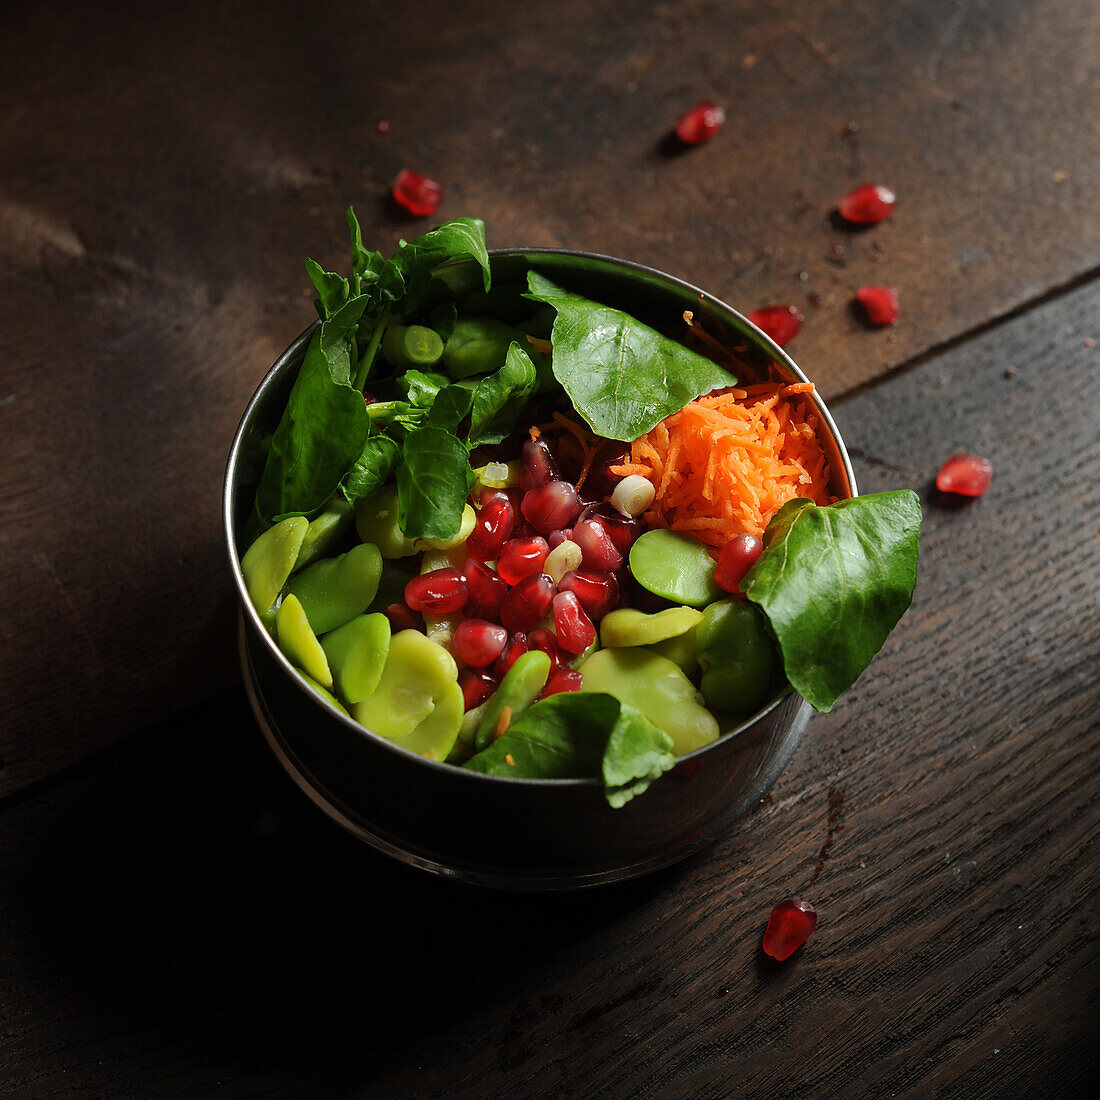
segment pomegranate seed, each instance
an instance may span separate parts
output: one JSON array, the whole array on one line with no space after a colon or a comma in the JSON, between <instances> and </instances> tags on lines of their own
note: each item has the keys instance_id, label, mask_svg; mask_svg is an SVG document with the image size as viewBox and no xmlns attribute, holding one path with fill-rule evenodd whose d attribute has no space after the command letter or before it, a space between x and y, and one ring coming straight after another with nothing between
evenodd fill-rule
<instances>
[{"instance_id":1,"label":"pomegranate seed","mask_svg":"<svg viewBox=\"0 0 1100 1100\"><path fill-rule=\"evenodd\" d=\"M502 679L517 658L530 649L526 633L521 632L511 634L502 653L493 666L493 674Z\"/></svg>"},{"instance_id":2,"label":"pomegranate seed","mask_svg":"<svg viewBox=\"0 0 1100 1100\"><path fill-rule=\"evenodd\" d=\"M470 559L463 565L463 573L466 578L470 595L464 609L466 616L493 621L498 617L501 604L508 590L507 584L497 573L476 559Z\"/></svg>"},{"instance_id":3,"label":"pomegranate seed","mask_svg":"<svg viewBox=\"0 0 1100 1100\"><path fill-rule=\"evenodd\" d=\"M479 485L472 495L472 503L476 509L484 509L490 502L498 500L505 501L511 501L506 490L485 485Z\"/></svg>"},{"instance_id":4,"label":"pomegranate seed","mask_svg":"<svg viewBox=\"0 0 1100 1100\"><path fill-rule=\"evenodd\" d=\"M392 196L397 203L416 217L428 217L437 211L443 200L443 189L439 183L411 170L403 169L397 174L392 186Z\"/></svg>"},{"instance_id":5,"label":"pomegranate seed","mask_svg":"<svg viewBox=\"0 0 1100 1100\"><path fill-rule=\"evenodd\" d=\"M554 530L547 535L548 546L551 551L555 549L563 542L572 540L572 529L568 528Z\"/></svg>"},{"instance_id":6,"label":"pomegranate seed","mask_svg":"<svg viewBox=\"0 0 1100 1100\"><path fill-rule=\"evenodd\" d=\"M551 668L555 669L563 664L562 650L558 643L557 639L552 631L543 627L538 627L528 633L527 638L529 650L539 650L547 654L551 660Z\"/></svg>"},{"instance_id":7,"label":"pomegranate seed","mask_svg":"<svg viewBox=\"0 0 1100 1100\"><path fill-rule=\"evenodd\" d=\"M558 644L564 650L575 655L583 652L594 642L596 634L595 626L581 605L575 593L571 591L557 593L553 600L553 612Z\"/></svg>"},{"instance_id":8,"label":"pomegranate seed","mask_svg":"<svg viewBox=\"0 0 1100 1100\"><path fill-rule=\"evenodd\" d=\"M693 145L703 143L713 138L722 127L725 121L724 109L710 101L702 101L691 108L676 122L675 133L684 144Z\"/></svg>"},{"instance_id":9,"label":"pomegranate seed","mask_svg":"<svg viewBox=\"0 0 1100 1100\"><path fill-rule=\"evenodd\" d=\"M566 668L553 668L539 699L544 699L554 694L579 691L583 683L582 674L578 671Z\"/></svg>"},{"instance_id":10,"label":"pomegranate seed","mask_svg":"<svg viewBox=\"0 0 1100 1100\"><path fill-rule=\"evenodd\" d=\"M389 621L392 634L411 628L423 632L423 621L416 615L403 603L394 603L387 606L384 613Z\"/></svg>"},{"instance_id":11,"label":"pomegranate seed","mask_svg":"<svg viewBox=\"0 0 1100 1100\"><path fill-rule=\"evenodd\" d=\"M716 583L727 592L737 593L742 579L759 557L763 547L760 539L751 534L746 533L736 537L724 546L719 556L714 576Z\"/></svg>"},{"instance_id":12,"label":"pomegranate seed","mask_svg":"<svg viewBox=\"0 0 1100 1100\"><path fill-rule=\"evenodd\" d=\"M548 444L542 438L524 441L521 453L521 487L526 490L541 488L559 477L557 464Z\"/></svg>"},{"instance_id":13,"label":"pomegranate seed","mask_svg":"<svg viewBox=\"0 0 1100 1100\"><path fill-rule=\"evenodd\" d=\"M390 127L388 121L384 120L379 120L376 124L376 130L380 133L387 133Z\"/></svg>"},{"instance_id":14,"label":"pomegranate seed","mask_svg":"<svg viewBox=\"0 0 1100 1100\"><path fill-rule=\"evenodd\" d=\"M559 586L561 590L573 592L588 615L594 621L598 621L619 602L619 585L617 577L612 573L606 573L583 570L577 570L566 574L562 579Z\"/></svg>"},{"instance_id":15,"label":"pomegranate seed","mask_svg":"<svg viewBox=\"0 0 1100 1100\"><path fill-rule=\"evenodd\" d=\"M797 308L791 305L770 305L751 311L748 315L748 320L759 328L780 347L784 347L797 336L804 322L804 318Z\"/></svg>"},{"instance_id":16,"label":"pomegranate seed","mask_svg":"<svg viewBox=\"0 0 1100 1100\"><path fill-rule=\"evenodd\" d=\"M953 456L946 461L937 474L936 485L941 492L952 493L969 497L979 497L990 487L993 470L991 462L986 458L971 454L961 453Z\"/></svg>"},{"instance_id":17,"label":"pomegranate seed","mask_svg":"<svg viewBox=\"0 0 1100 1100\"><path fill-rule=\"evenodd\" d=\"M538 573L526 578L509 591L501 607L500 620L510 632L525 632L531 630L549 613L556 590L552 580L544 574Z\"/></svg>"},{"instance_id":18,"label":"pomegranate seed","mask_svg":"<svg viewBox=\"0 0 1100 1100\"><path fill-rule=\"evenodd\" d=\"M464 709L468 711L473 709L489 698L499 685L499 681L493 676L483 671L476 671L472 669L466 669L459 674L458 683L463 693L464 703Z\"/></svg>"},{"instance_id":19,"label":"pomegranate seed","mask_svg":"<svg viewBox=\"0 0 1100 1100\"><path fill-rule=\"evenodd\" d=\"M622 479L621 475L611 473L610 467L629 461L629 451L619 450L613 453L600 456L593 461L584 484L584 493L601 500L610 497Z\"/></svg>"},{"instance_id":20,"label":"pomegranate seed","mask_svg":"<svg viewBox=\"0 0 1100 1100\"><path fill-rule=\"evenodd\" d=\"M893 211L896 204L896 194L885 186L867 183L858 187L844 196L838 203L838 212L848 222L859 225L876 224L886 219Z\"/></svg>"},{"instance_id":21,"label":"pomegranate seed","mask_svg":"<svg viewBox=\"0 0 1100 1100\"><path fill-rule=\"evenodd\" d=\"M508 640L508 633L502 626L480 619L466 619L455 628L453 640L454 652L462 662L472 667L481 668L489 665L500 656Z\"/></svg>"},{"instance_id":22,"label":"pomegranate seed","mask_svg":"<svg viewBox=\"0 0 1100 1100\"><path fill-rule=\"evenodd\" d=\"M497 569L500 576L510 585L516 585L527 577L541 572L549 551L548 543L544 538L536 536L512 539L505 543L500 553Z\"/></svg>"},{"instance_id":23,"label":"pomegranate seed","mask_svg":"<svg viewBox=\"0 0 1100 1100\"><path fill-rule=\"evenodd\" d=\"M559 480L552 480L542 486L530 489L524 496L521 506L521 511L526 520L540 533L547 534L555 529L564 528L576 515L579 505L578 495L573 485Z\"/></svg>"},{"instance_id":24,"label":"pomegranate seed","mask_svg":"<svg viewBox=\"0 0 1100 1100\"><path fill-rule=\"evenodd\" d=\"M511 537L515 524L515 515L511 502L505 497L489 501L478 513L472 530L465 543L465 548L470 557L485 562L497 558L507 540Z\"/></svg>"},{"instance_id":25,"label":"pomegranate seed","mask_svg":"<svg viewBox=\"0 0 1100 1100\"><path fill-rule=\"evenodd\" d=\"M773 909L763 939L763 951L778 961L784 961L803 945L816 928L817 914L811 903L800 900L789 899L778 904Z\"/></svg>"},{"instance_id":26,"label":"pomegranate seed","mask_svg":"<svg viewBox=\"0 0 1100 1100\"><path fill-rule=\"evenodd\" d=\"M447 567L414 577L407 583L405 590L406 603L411 609L440 615L459 610L466 604L469 596L468 581L458 569Z\"/></svg>"},{"instance_id":27,"label":"pomegranate seed","mask_svg":"<svg viewBox=\"0 0 1100 1100\"><path fill-rule=\"evenodd\" d=\"M883 286L862 286L856 292L856 299L863 306L868 320L872 325L881 326L892 324L896 321L900 313L898 291L894 288Z\"/></svg>"},{"instance_id":28,"label":"pomegranate seed","mask_svg":"<svg viewBox=\"0 0 1100 1100\"><path fill-rule=\"evenodd\" d=\"M611 516L600 516L600 521L607 532L619 553L625 558L634 542L643 529L643 522L637 518L630 518L619 515Z\"/></svg>"},{"instance_id":29,"label":"pomegranate seed","mask_svg":"<svg viewBox=\"0 0 1100 1100\"><path fill-rule=\"evenodd\" d=\"M573 541L581 547L583 564L588 569L604 572L612 572L620 568L623 562L623 555L617 548L608 531L599 517L593 517L577 524L573 530Z\"/></svg>"}]
</instances>

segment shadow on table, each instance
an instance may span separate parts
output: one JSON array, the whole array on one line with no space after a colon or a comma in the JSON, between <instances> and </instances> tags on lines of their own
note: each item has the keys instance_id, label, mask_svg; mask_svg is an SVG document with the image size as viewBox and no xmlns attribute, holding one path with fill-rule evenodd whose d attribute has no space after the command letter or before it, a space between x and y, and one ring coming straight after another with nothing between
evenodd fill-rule
<instances>
[{"instance_id":1,"label":"shadow on table","mask_svg":"<svg viewBox=\"0 0 1100 1100\"><path fill-rule=\"evenodd\" d=\"M35 818L32 847L20 850L5 873L10 889L6 916L22 950L33 950L54 982L108 1020L111 1039L102 1056L154 1065L176 1062L229 1072L236 1081L249 1075L337 1088L370 1079L381 1068L429 1059L432 1037L469 1019L486 1001L499 1004L502 1024L516 1001L538 989L531 977L560 951L608 927L676 879L676 870L620 886L561 894L516 894L464 886L428 876L378 855L331 824L293 787L266 750L241 697L234 693L198 714L151 732L27 799L21 811Z\"/></svg>"}]
</instances>

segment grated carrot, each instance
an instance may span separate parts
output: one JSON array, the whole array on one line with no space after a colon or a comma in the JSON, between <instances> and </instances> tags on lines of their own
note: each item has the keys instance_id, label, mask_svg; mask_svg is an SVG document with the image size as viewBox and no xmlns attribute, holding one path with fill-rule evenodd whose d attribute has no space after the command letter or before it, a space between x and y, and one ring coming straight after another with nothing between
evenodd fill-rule
<instances>
[{"instance_id":1,"label":"grated carrot","mask_svg":"<svg viewBox=\"0 0 1100 1100\"><path fill-rule=\"evenodd\" d=\"M657 495L646 517L648 524L687 532L717 550L741 532L761 536L769 520L783 504L797 496L811 497L819 505L833 502L828 490L830 471L816 436L817 419L811 408L797 397L813 392L813 383L768 383L731 388L696 399L632 443L630 459L610 469L617 475L640 473L654 483Z\"/></svg>"}]
</instances>

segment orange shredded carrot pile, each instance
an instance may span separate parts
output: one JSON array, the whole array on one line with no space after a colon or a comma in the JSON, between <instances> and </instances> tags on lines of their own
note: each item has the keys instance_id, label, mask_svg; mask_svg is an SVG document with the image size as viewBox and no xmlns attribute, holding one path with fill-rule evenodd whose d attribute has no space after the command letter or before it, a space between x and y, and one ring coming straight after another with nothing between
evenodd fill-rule
<instances>
[{"instance_id":1,"label":"orange shredded carrot pile","mask_svg":"<svg viewBox=\"0 0 1100 1100\"><path fill-rule=\"evenodd\" d=\"M764 383L721 390L696 399L633 442L629 461L610 468L615 475L642 474L655 485L656 497L645 518L649 525L682 531L717 549L741 533L761 536L768 522L783 504L796 497L809 497L822 506L835 500L828 494L829 468L816 436L817 418L806 402L791 399L813 392L813 383Z\"/></svg>"}]
</instances>

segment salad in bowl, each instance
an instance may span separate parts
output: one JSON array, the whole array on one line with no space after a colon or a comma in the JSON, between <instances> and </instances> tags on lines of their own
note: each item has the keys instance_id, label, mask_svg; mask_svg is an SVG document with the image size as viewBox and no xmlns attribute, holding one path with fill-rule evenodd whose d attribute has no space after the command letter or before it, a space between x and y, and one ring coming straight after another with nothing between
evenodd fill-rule
<instances>
[{"instance_id":1,"label":"salad in bowl","mask_svg":"<svg viewBox=\"0 0 1100 1100\"><path fill-rule=\"evenodd\" d=\"M512 255L501 277L477 219L457 219L402 245L389 260L365 248L351 209L352 265L347 277L307 262L321 320L302 339L305 353L273 426L255 446L254 492L233 523L241 583L259 623L318 704L361 733L422 761L500 780L595 780L608 807L619 811L666 774L795 692L819 710L829 710L864 669L912 600L921 510L910 490L855 497L847 493L830 424L811 384L770 358L713 330L689 308L644 321L552 266Z\"/></svg>"}]
</instances>

